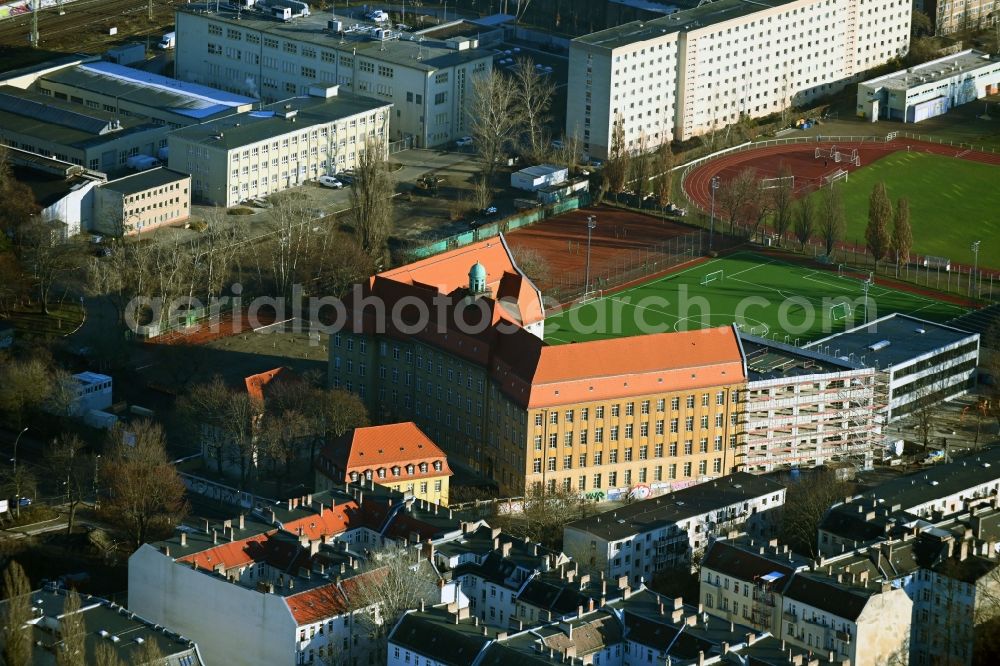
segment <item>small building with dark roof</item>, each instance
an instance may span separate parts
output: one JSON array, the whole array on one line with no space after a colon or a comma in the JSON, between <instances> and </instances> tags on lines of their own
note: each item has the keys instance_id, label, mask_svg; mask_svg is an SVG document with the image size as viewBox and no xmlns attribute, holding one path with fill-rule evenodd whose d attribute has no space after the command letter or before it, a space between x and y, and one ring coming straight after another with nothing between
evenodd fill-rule
<instances>
[{"instance_id":1,"label":"small building with dark roof","mask_svg":"<svg viewBox=\"0 0 1000 666\"><path fill-rule=\"evenodd\" d=\"M883 395L878 402L887 420L891 421L911 413L923 406L954 398L974 388L979 357L980 335L948 326L896 313L807 344L805 348L874 368Z\"/></svg>"},{"instance_id":2,"label":"small building with dark roof","mask_svg":"<svg viewBox=\"0 0 1000 666\"><path fill-rule=\"evenodd\" d=\"M191 175L160 167L136 173L104 183L96 192L94 200L94 229L102 233L115 236L140 234L159 227L182 222L190 218L191 204Z\"/></svg>"},{"instance_id":3,"label":"small building with dark roof","mask_svg":"<svg viewBox=\"0 0 1000 666\"><path fill-rule=\"evenodd\" d=\"M567 524L564 528L564 550L584 566L604 573L614 580L624 575L634 588L660 570L689 564L693 556L703 551L713 537L737 529L745 529L764 538L770 537L775 529L785 495L785 487L766 478L740 472L665 495L631 504Z\"/></svg>"}]
</instances>

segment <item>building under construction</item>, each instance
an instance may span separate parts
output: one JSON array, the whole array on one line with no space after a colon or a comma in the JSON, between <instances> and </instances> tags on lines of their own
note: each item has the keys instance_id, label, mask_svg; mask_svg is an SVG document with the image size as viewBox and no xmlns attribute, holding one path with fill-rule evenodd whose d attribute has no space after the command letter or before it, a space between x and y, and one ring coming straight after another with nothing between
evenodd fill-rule
<instances>
[{"instance_id":1,"label":"building under construction","mask_svg":"<svg viewBox=\"0 0 1000 666\"><path fill-rule=\"evenodd\" d=\"M747 366L747 389L743 397L744 441L741 469L754 473L770 472L776 469L817 466L835 460L847 460L866 468L871 466L874 453L881 450L881 430L877 414L880 397L875 370L859 363L749 335L741 335Z\"/></svg>"}]
</instances>

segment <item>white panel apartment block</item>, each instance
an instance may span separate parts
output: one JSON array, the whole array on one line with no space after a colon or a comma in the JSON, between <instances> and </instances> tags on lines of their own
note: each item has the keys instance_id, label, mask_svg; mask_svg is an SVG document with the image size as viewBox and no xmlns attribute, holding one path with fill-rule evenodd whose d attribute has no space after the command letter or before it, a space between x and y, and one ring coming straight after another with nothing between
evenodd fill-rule
<instances>
[{"instance_id":1,"label":"white panel apartment block","mask_svg":"<svg viewBox=\"0 0 1000 666\"><path fill-rule=\"evenodd\" d=\"M571 42L566 133L579 135L585 151L594 156L607 156L614 120L620 113L628 146L635 150L643 134L650 149L669 139L684 140L736 122L743 116L761 117L838 91L866 71L908 51L911 5L903 0L847 1L821 0L718 0L645 22L637 21L575 39Z\"/></svg>"}]
</instances>

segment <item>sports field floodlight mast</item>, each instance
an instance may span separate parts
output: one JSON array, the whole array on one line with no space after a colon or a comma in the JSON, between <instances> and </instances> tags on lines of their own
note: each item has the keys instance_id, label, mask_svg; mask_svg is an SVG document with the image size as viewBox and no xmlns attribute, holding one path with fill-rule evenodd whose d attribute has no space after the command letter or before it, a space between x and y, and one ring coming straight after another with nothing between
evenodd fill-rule
<instances>
[{"instance_id":1,"label":"sports field floodlight mast","mask_svg":"<svg viewBox=\"0 0 1000 666\"><path fill-rule=\"evenodd\" d=\"M596 227L596 216L592 215L587 215L587 221L588 239L587 254L585 280L585 297L588 297L590 293L590 270L591 248L591 240L592 232Z\"/></svg>"},{"instance_id":2,"label":"sports field floodlight mast","mask_svg":"<svg viewBox=\"0 0 1000 666\"><path fill-rule=\"evenodd\" d=\"M720 185L719 176L716 175L711 178L711 214L710 229L709 250L713 249L714 231L715 207L715 202L716 192Z\"/></svg>"},{"instance_id":3,"label":"sports field floodlight mast","mask_svg":"<svg viewBox=\"0 0 1000 666\"><path fill-rule=\"evenodd\" d=\"M974 255L974 266L970 281L970 296L976 296L975 288L978 271L978 256L980 244L979 240L972 242L971 249Z\"/></svg>"}]
</instances>

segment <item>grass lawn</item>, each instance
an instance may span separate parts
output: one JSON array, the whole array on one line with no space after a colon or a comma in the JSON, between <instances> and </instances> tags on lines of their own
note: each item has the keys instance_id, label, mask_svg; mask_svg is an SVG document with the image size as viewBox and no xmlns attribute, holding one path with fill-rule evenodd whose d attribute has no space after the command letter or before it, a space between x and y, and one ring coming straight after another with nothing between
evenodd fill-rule
<instances>
[{"instance_id":1,"label":"grass lawn","mask_svg":"<svg viewBox=\"0 0 1000 666\"><path fill-rule=\"evenodd\" d=\"M913 251L918 254L947 257L952 261L971 264L973 259L970 247L974 240L983 241L979 257L981 266L1000 268L1000 217L997 213L997 187L1000 182L1000 167L924 153L896 152L850 174L849 180L840 184L845 207L847 221L846 240L863 246L868 212L868 199L875 184L883 180L894 206L901 196L909 200L913 238Z\"/></svg>"},{"instance_id":2,"label":"grass lawn","mask_svg":"<svg viewBox=\"0 0 1000 666\"><path fill-rule=\"evenodd\" d=\"M14 310L9 316L9 320L15 327L17 336L23 338L35 338L52 339L68 335L80 327L85 317L85 310L81 305L74 303L65 303L61 304L49 304L49 314L45 314L39 306Z\"/></svg>"},{"instance_id":3,"label":"grass lawn","mask_svg":"<svg viewBox=\"0 0 1000 666\"><path fill-rule=\"evenodd\" d=\"M747 332L793 343L801 343L860 324L864 319L865 301L862 281L854 277L838 275L836 270L818 270L743 251L725 258L714 259L668 276L567 309L546 319L545 340L555 344L669 331L693 330L737 323ZM966 312L965 308L919 295L885 288L876 283L869 288L868 307L872 318L896 312L912 315L932 321L945 322Z\"/></svg>"}]
</instances>

